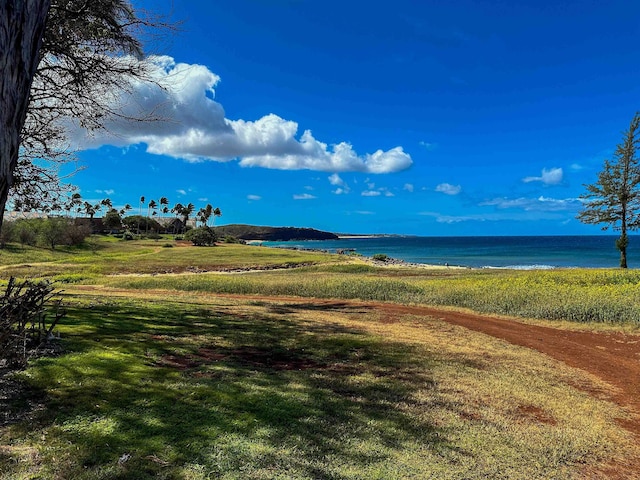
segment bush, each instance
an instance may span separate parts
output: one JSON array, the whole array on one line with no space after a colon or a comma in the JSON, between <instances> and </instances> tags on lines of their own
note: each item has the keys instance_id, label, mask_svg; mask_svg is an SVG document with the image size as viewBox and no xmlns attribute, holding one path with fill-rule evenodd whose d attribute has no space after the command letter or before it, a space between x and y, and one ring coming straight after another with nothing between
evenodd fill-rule
<instances>
[{"instance_id":1,"label":"bush","mask_svg":"<svg viewBox=\"0 0 640 480\"><path fill-rule=\"evenodd\" d=\"M14 239L15 229L15 223L11 222L5 221L0 229L0 248L4 248L8 242L10 242Z\"/></svg>"},{"instance_id":2,"label":"bush","mask_svg":"<svg viewBox=\"0 0 640 480\"><path fill-rule=\"evenodd\" d=\"M122 236L123 240L128 241L134 240L134 235L129 231L127 231L122 234Z\"/></svg>"},{"instance_id":3,"label":"bush","mask_svg":"<svg viewBox=\"0 0 640 480\"><path fill-rule=\"evenodd\" d=\"M189 230L185 235L185 239L191 241L193 245L200 246L212 246L216 244L217 238L216 234L209 226L204 226Z\"/></svg>"},{"instance_id":4,"label":"bush","mask_svg":"<svg viewBox=\"0 0 640 480\"><path fill-rule=\"evenodd\" d=\"M121 229L122 225L122 220L120 215L117 210L113 209L108 211L105 215L103 219L103 226L107 229L111 231L117 231Z\"/></svg>"},{"instance_id":5,"label":"bush","mask_svg":"<svg viewBox=\"0 0 640 480\"><path fill-rule=\"evenodd\" d=\"M66 228L66 236L65 243L72 246L77 246L83 244L87 238L91 235L91 227L88 225L76 224L69 222Z\"/></svg>"},{"instance_id":6,"label":"bush","mask_svg":"<svg viewBox=\"0 0 640 480\"><path fill-rule=\"evenodd\" d=\"M33 246L39 243L52 249L59 245L77 246L83 244L87 238L91 235L91 229L90 225L77 223L67 218L56 217L52 218L23 219L12 222L5 222L0 231L0 246L4 246L7 242L14 241L18 241L22 246L27 245Z\"/></svg>"},{"instance_id":7,"label":"bush","mask_svg":"<svg viewBox=\"0 0 640 480\"><path fill-rule=\"evenodd\" d=\"M247 243L243 240L233 236L229 235L228 235L224 237L223 242L229 244L244 244Z\"/></svg>"},{"instance_id":8,"label":"bush","mask_svg":"<svg viewBox=\"0 0 640 480\"><path fill-rule=\"evenodd\" d=\"M32 246L36 244L37 238L38 233L37 222L30 220L21 220L16 222L15 229L15 238L19 241L22 246L27 245Z\"/></svg>"},{"instance_id":9,"label":"bush","mask_svg":"<svg viewBox=\"0 0 640 480\"><path fill-rule=\"evenodd\" d=\"M384 262L388 261L389 257L385 254L377 253L379 254L374 254L372 258L373 258L373 260Z\"/></svg>"}]
</instances>

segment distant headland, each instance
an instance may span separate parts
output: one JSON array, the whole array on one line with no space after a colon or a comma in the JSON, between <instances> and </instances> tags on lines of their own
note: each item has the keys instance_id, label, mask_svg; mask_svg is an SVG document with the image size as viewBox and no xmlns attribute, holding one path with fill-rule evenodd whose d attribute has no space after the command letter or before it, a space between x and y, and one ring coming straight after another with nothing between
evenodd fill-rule
<instances>
[{"instance_id":1,"label":"distant headland","mask_svg":"<svg viewBox=\"0 0 640 480\"><path fill-rule=\"evenodd\" d=\"M290 241L313 240L338 240L340 237L334 233L322 231L310 228L258 226L239 224L232 224L213 228L219 237L230 236L247 241L255 240L262 241Z\"/></svg>"}]
</instances>

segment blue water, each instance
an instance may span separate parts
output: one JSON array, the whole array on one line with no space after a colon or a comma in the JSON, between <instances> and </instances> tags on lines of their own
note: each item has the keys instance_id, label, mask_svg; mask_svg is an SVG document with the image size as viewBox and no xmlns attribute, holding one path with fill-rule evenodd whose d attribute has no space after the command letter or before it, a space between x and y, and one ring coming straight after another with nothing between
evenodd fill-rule
<instances>
[{"instance_id":1,"label":"blue water","mask_svg":"<svg viewBox=\"0 0 640 480\"><path fill-rule=\"evenodd\" d=\"M437 265L452 265L479 268L539 269L584 267L589 268L619 267L619 252L615 246L616 236L593 236L455 237L391 237L344 239L328 241L278 242L264 242L264 246L296 247L306 249L318 249L333 252L339 249L352 249L366 257L379 253L410 262ZM631 236L628 249L628 263L630 268L640 267L640 236Z\"/></svg>"}]
</instances>

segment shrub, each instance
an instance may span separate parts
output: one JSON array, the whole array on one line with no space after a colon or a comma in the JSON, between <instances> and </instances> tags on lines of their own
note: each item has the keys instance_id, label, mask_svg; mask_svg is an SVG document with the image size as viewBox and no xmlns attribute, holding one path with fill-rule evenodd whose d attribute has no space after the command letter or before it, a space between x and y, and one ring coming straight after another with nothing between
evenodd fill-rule
<instances>
[{"instance_id":1,"label":"shrub","mask_svg":"<svg viewBox=\"0 0 640 480\"><path fill-rule=\"evenodd\" d=\"M0 248L4 248L8 242L10 242L14 239L15 227L15 223L11 222L5 221L0 229Z\"/></svg>"},{"instance_id":2,"label":"shrub","mask_svg":"<svg viewBox=\"0 0 640 480\"><path fill-rule=\"evenodd\" d=\"M379 254L374 254L372 258L377 261L385 262L388 261L389 257L385 254L377 253Z\"/></svg>"},{"instance_id":3,"label":"shrub","mask_svg":"<svg viewBox=\"0 0 640 480\"><path fill-rule=\"evenodd\" d=\"M113 209L108 211L105 215L103 219L103 224L106 229L113 231L114 230L116 231L122 228L122 220L120 215L117 210Z\"/></svg>"},{"instance_id":4,"label":"shrub","mask_svg":"<svg viewBox=\"0 0 640 480\"><path fill-rule=\"evenodd\" d=\"M38 233L37 228L37 223L31 220L21 220L16 223L15 229L16 231L15 236L22 246L27 245L32 246L36 244L37 236Z\"/></svg>"},{"instance_id":5,"label":"shrub","mask_svg":"<svg viewBox=\"0 0 640 480\"><path fill-rule=\"evenodd\" d=\"M41 221L39 232L40 242L51 247L52 251L58 245L64 243L67 236L67 232L70 225L68 220L60 218L51 218Z\"/></svg>"},{"instance_id":6,"label":"shrub","mask_svg":"<svg viewBox=\"0 0 640 480\"><path fill-rule=\"evenodd\" d=\"M76 224L68 222L66 229L66 236L65 243L72 246L77 246L83 244L87 238L91 235L91 226L84 224Z\"/></svg>"},{"instance_id":7,"label":"shrub","mask_svg":"<svg viewBox=\"0 0 640 480\"><path fill-rule=\"evenodd\" d=\"M200 246L213 246L217 240L217 237L214 231L208 226L204 226L189 230L185 235L185 239L191 241L193 245Z\"/></svg>"},{"instance_id":8,"label":"shrub","mask_svg":"<svg viewBox=\"0 0 640 480\"><path fill-rule=\"evenodd\" d=\"M244 244L247 243L243 240L233 236L229 235L227 235L226 237L225 235L223 242L229 244Z\"/></svg>"}]
</instances>

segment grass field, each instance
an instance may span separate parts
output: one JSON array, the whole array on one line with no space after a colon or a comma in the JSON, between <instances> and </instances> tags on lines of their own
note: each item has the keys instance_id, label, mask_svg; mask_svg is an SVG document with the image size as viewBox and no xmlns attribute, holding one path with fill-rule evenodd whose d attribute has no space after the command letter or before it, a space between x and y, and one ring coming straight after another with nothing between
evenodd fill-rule
<instances>
[{"instance_id":1,"label":"grass field","mask_svg":"<svg viewBox=\"0 0 640 480\"><path fill-rule=\"evenodd\" d=\"M338 255L237 245L225 245L214 248L185 248L170 240L129 242L116 241L107 237L94 240L92 247L54 251L43 249L13 247L0 252L0 278L7 279L11 276L49 279L61 285L85 283L132 289L158 289L247 294L291 295L307 297L351 298L460 307L486 313L510 315L546 320L565 320L585 323L624 324L631 328L640 327L640 271L603 270L502 271L442 269L380 268ZM287 271L265 271L242 275L220 275L226 271L282 268Z\"/></svg>"},{"instance_id":2,"label":"grass field","mask_svg":"<svg viewBox=\"0 0 640 480\"><path fill-rule=\"evenodd\" d=\"M371 309L342 302L316 303L306 300L222 298L216 292L441 304L532 317L632 325L637 325L637 272L606 271L496 272L377 268L337 256L234 245L211 248L164 247L165 242L118 242L98 238L90 248L54 252L17 247L0 252L2 279L12 275L46 278L59 282L69 312L60 328L65 355L37 360L14 377L26 386L18 398L0 399L0 404L20 421L0 423L0 478L106 479L311 478L361 479L382 478L485 479L599 478L602 465L638 454L633 439L614 420L626 416L619 407L585 393L578 385L606 391L607 385L537 353L429 317L405 315L390 319ZM244 273L183 273L188 271L249 269L293 265L307 266L285 270ZM558 310L565 300L569 311L588 312L573 317ZM84 283L96 286L88 292L75 287Z\"/></svg>"}]
</instances>

